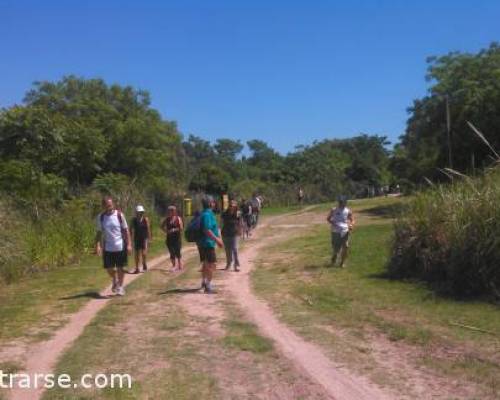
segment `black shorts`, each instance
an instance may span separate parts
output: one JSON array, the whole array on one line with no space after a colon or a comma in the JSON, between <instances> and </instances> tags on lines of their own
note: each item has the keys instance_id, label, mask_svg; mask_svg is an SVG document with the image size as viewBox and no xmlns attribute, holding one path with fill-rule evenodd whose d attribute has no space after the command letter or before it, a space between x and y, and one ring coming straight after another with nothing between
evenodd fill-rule
<instances>
[{"instance_id":1,"label":"black shorts","mask_svg":"<svg viewBox=\"0 0 500 400\"><path fill-rule=\"evenodd\" d=\"M176 258L180 259L181 257L181 253L182 243L181 239L179 235L178 235L171 237L167 237L166 243L170 256L171 259Z\"/></svg>"},{"instance_id":2,"label":"black shorts","mask_svg":"<svg viewBox=\"0 0 500 400\"><path fill-rule=\"evenodd\" d=\"M217 261L216 255L215 248L211 248L199 247L200 255L200 261L210 263L216 263Z\"/></svg>"},{"instance_id":3,"label":"black shorts","mask_svg":"<svg viewBox=\"0 0 500 400\"><path fill-rule=\"evenodd\" d=\"M147 248L147 239L134 239L134 249L137 250L143 250Z\"/></svg>"},{"instance_id":4,"label":"black shorts","mask_svg":"<svg viewBox=\"0 0 500 400\"><path fill-rule=\"evenodd\" d=\"M104 268L108 269L111 268L122 268L126 266L128 261L127 252L126 250L122 251L114 252L109 252L105 251L103 254L103 264Z\"/></svg>"},{"instance_id":5,"label":"black shorts","mask_svg":"<svg viewBox=\"0 0 500 400\"><path fill-rule=\"evenodd\" d=\"M332 246L334 251L336 252L340 251L340 249L344 247L347 248L349 247L349 232L348 232L343 235L337 232L332 232L331 239Z\"/></svg>"}]
</instances>

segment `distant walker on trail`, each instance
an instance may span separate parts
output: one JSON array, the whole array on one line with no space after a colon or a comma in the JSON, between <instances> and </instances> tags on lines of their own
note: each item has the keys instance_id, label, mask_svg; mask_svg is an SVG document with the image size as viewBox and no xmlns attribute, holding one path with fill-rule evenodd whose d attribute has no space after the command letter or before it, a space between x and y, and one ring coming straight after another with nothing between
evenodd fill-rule
<instances>
[{"instance_id":1,"label":"distant walker on trail","mask_svg":"<svg viewBox=\"0 0 500 400\"><path fill-rule=\"evenodd\" d=\"M305 194L303 189L301 188L303 187L299 187L297 194L297 197L299 205L303 205Z\"/></svg>"},{"instance_id":2,"label":"distant walker on trail","mask_svg":"<svg viewBox=\"0 0 500 400\"><path fill-rule=\"evenodd\" d=\"M340 262L339 266L343 269L347 257L349 244L349 237L354 225L354 219L352 211L347 206L347 200L345 196L340 196L338 202L338 207L332 208L328 215L327 220L331 225L331 239L333 252L332 259L332 265L335 265L340 251Z\"/></svg>"},{"instance_id":3,"label":"distant walker on trail","mask_svg":"<svg viewBox=\"0 0 500 400\"><path fill-rule=\"evenodd\" d=\"M103 257L103 263L104 267L112 279L112 292L122 296L126 293L123 287L124 279L124 272L123 268L127 265L127 255L132 253L130 230L128 228L127 222L123 213L115 208L112 197L105 197L102 202L104 211L97 216L97 232L95 242L95 246L96 254Z\"/></svg>"}]
</instances>

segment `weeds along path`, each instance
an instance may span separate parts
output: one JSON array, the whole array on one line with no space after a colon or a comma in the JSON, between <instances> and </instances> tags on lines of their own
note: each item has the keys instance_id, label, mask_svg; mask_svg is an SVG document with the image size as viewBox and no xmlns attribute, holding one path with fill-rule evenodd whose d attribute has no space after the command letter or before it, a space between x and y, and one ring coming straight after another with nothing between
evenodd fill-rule
<instances>
[{"instance_id":1,"label":"weeds along path","mask_svg":"<svg viewBox=\"0 0 500 400\"><path fill-rule=\"evenodd\" d=\"M291 233L298 228L297 221L304 219L303 214L310 209L306 209L301 213L289 214L270 218L256 231L252 240L248 242L241 254L240 262L244 266L242 271L238 274L231 274L225 282L225 289L231 293L248 318L257 325L261 333L274 341L279 351L287 358L300 370L323 388L330 397L336 400L375 400L392 399L391 395L385 393L367 379L346 370L329 359L318 346L306 341L295 333L278 319L269 306L254 295L251 288L250 274L253 268L253 262L264 245L269 245L269 241L279 242L288 239ZM282 232L279 236L274 236L264 243L260 236L266 225L279 224Z\"/></svg>"},{"instance_id":2,"label":"weeds along path","mask_svg":"<svg viewBox=\"0 0 500 400\"><path fill-rule=\"evenodd\" d=\"M103 298L92 299L80 310L71 316L68 323L54 334L50 339L36 344L27 350L28 355L23 370L17 372L28 374L33 377L35 373L40 374L47 374L52 373L58 359L82 333L87 325L89 324L99 311L103 309L113 298L111 290L111 285L101 292ZM13 388L9 394L9 399L14 400L36 400L42 397L43 392L43 388L31 389L27 389ZM168 260L168 256L161 256L149 261L150 268L153 269L164 263ZM141 274L125 274L125 283L126 286L141 276ZM190 246L183 254L193 253L196 250ZM97 273L104 273L104 271L100 271Z\"/></svg>"}]
</instances>

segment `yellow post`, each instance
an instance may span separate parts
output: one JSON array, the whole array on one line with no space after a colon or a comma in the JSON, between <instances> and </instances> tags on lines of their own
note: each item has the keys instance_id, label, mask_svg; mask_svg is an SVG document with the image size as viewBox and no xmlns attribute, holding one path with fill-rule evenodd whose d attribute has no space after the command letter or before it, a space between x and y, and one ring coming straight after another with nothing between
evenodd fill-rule
<instances>
[{"instance_id":1,"label":"yellow post","mask_svg":"<svg viewBox=\"0 0 500 400\"><path fill-rule=\"evenodd\" d=\"M228 209L229 205L229 196L227 194L223 194L222 197L222 210L225 211Z\"/></svg>"},{"instance_id":2,"label":"yellow post","mask_svg":"<svg viewBox=\"0 0 500 400\"><path fill-rule=\"evenodd\" d=\"M185 216L192 216L192 199L190 198L184 198L183 203L184 201L184 212Z\"/></svg>"}]
</instances>

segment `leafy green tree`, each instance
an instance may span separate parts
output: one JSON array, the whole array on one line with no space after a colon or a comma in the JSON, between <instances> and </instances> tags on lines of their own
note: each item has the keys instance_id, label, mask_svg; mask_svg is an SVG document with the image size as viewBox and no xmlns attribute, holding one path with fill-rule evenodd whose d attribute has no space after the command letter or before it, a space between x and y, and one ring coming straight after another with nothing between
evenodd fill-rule
<instances>
[{"instance_id":1,"label":"leafy green tree","mask_svg":"<svg viewBox=\"0 0 500 400\"><path fill-rule=\"evenodd\" d=\"M500 149L500 79L500 46L494 42L490 47L475 54L455 52L439 57L429 57L427 78L431 85L428 94L421 99L415 100L409 110L410 115L405 133L401 138L401 146L407 159L404 171L393 170L400 177L419 182L425 177L432 179L445 178L438 168L451 167L465 173L491 164L489 150L472 131L466 123L470 121L479 128L494 148ZM448 132L447 119L450 123L450 140L448 140Z\"/></svg>"},{"instance_id":2,"label":"leafy green tree","mask_svg":"<svg viewBox=\"0 0 500 400\"><path fill-rule=\"evenodd\" d=\"M170 187L182 185L185 176L181 138L175 123L163 120L158 112L150 107L150 98L147 92L117 85L108 85L101 79L87 80L68 75L58 82L36 82L25 98L24 105L5 110L0 115L0 138L2 159L26 159L43 173L51 173L65 178L72 188L90 184L98 174L117 173L138 178L145 189L166 190ZM154 181L154 187L148 187L148 182Z\"/></svg>"}]
</instances>

